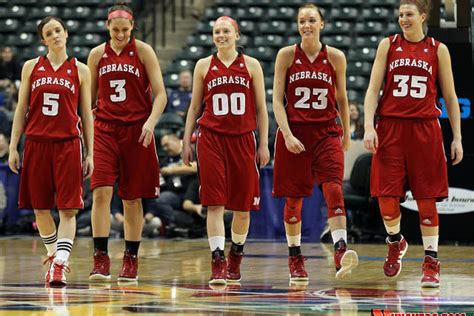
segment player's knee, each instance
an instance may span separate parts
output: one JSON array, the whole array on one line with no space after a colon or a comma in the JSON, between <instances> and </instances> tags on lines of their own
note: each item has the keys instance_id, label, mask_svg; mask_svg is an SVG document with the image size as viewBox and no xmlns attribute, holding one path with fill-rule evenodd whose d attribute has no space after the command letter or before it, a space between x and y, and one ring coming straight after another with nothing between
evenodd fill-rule
<instances>
[{"instance_id":1,"label":"player's knee","mask_svg":"<svg viewBox=\"0 0 474 316\"><path fill-rule=\"evenodd\" d=\"M384 221L390 221L396 219L400 217L400 207L399 198L397 197L379 197L378 200L381 214Z\"/></svg>"},{"instance_id":2,"label":"player's knee","mask_svg":"<svg viewBox=\"0 0 474 316\"><path fill-rule=\"evenodd\" d=\"M296 224L300 222L301 222L301 212L302 208L303 200L302 198L287 198L285 203L284 212L284 219L285 223L290 224Z\"/></svg>"},{"instance_id":3,"label":"player's knee","mask_svg":"<svg viewBox=\"0 0 474 316\"><path fill-rule=\"evenodd\" d=\"M436 208L435 199L422 199L416 201L418 206L420 220L420 224L424 226L433 227L439 226L439 218L438 213Z\"/></svg>"},{"instance_id":4,"label":"player's knee","mask_svg":"<svg viewBox=\"0 0 474 316\"><path fill-rule=\"evenodd\" d=\"M346 216L342 191L342 187L340 184L332 182L327 182L322 185L323 194L327 204L328 208L328 218L332 218L338 216Z\"/></svg>"}]
</instances>

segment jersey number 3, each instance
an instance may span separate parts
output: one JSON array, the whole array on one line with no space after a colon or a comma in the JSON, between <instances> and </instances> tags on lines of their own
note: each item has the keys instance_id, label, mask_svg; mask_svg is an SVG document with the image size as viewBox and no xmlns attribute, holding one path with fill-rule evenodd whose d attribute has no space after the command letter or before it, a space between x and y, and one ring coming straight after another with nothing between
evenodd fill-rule
<instances>
[{"instance_id":1,"label":"jersey number 3","mask_svg":"<svg viewBox=\"0 0 474 316\"><path fill-rule=\"evenodd\" d=\"M110 95L110 100L113 102L121 102L125 100L126 98L126 91L124 87L126 83L127 82L123 79L121 80L111 80L110 83L110 87L114 89L115 89L115 94Z\"/></svg>"}]
</instances>

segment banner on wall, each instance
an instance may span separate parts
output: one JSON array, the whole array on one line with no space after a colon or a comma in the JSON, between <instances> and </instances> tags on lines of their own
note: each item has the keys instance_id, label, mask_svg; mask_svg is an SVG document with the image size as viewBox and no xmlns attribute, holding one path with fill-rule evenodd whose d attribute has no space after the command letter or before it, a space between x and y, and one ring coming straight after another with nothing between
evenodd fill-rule
<instances>
[{"instance_id":1,"label":"banner on wall","mask_svg":"<svg viewBox=\"0 0 474 316\"><path fill-rule=\"evenodd\" d=\"M474 191L462 188L449 187L449 196L444 200L440 202L436 203L439 214L458 214L465 213L474 212ZM401 203L401 206L411 210L418 211L418 208L415 199L414 199L411 191L408 191L406 195L406 199L404 203Z\"/></svg>"}]
</instances>

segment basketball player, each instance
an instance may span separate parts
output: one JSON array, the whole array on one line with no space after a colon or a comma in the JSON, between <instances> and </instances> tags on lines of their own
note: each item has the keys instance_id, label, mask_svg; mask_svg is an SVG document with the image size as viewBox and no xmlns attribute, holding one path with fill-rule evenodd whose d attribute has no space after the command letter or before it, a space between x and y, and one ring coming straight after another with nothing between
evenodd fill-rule
<instances>
[{"instance_id":1,"label":"basketball player","mask_svg":"<svg viewBox=\"0 0 474 316\"><path fill-rule=\"evenodd\" d=\"M460 111L455 91L449 51L445 45L426 35L425 25L428 19L430 4L427 0L401 0L399 10L399 24L403 32L384 39L380 42L375 59L365 100L365 127L364 144L366 148L374 153L371 177L371 194L378 198L381 213L388 236L386 240L388 252L384 265L384 272L387 277L395 277L400 273L402 266L401 260L407 251L408 245L400 232L400 224L401 216L399 202L404 198L408 184L418 205L421 231L425 253L423 265L422 287L438 287L440 266L437 256L439 232L439 221L435 202L448 196L447 168L441 129L438 119L441 112L437 102L437 92L436 83L439 82L451 123L453 138L451 145L451 156L454 165L459 163L464 156L461 142ZM379 117L376 130L373 123L375 111ZM384 84L383 94L379 102L378 95L383 82Z\"/></svg>"},{"instance_id":2,"label":"basketball player","mask_svg":"<svg viewBox=\"0 0 474 316\"><path fill-rule=\"evenodd\" d=\"M191 137L197 121L199 128L197 144L197 158L199 166L200 191L201 203L208 208L207 221L207 230L212 256L212 273L209 284L225 284L229 282L239 282L241 278L240 266L250 221L250 210L259 209L259 173L256 163L262 168L269 162L268 137L268 120L266 107L263 71L258 61L236 50L236 42L240 36L239 28L235 20L225 15L216 20L213 30L213 40L218 52L198 61L194 71L193 94L186 122L182 157L185 164L189 165L192 160ZM232 243L227 264L224 255L225 236L224 231L224 209L233 210L232 235ZM254 132L258 124L259 144L257 150Z\"/></svg>"},{"instance_id":3,"label":"basketball player","mask_svg":"<svg viewBox=\"0 0 474 316\"><path fill-rule=\"evenodd\" d=\"M342 192L342 183L344 167L344 152L350 147L350 135L349 112L345 82L346 62L344 54L339 50L321 43L319 34L324 27L324 18L318 7L312 4L308 4L299 8L297 18L298 30L301 36L301 43L282 48L276 57L273 94L273 107L276 119L279 126L275 143L274 178L273 196L286 198L284 209L284 219L289 251L290 282L308 282L308 276L304 266L304 258L301 252L301 212L303 197L311 196L315 181L321 188L328 206L328 220L335 249L334 258L337 278L342 279L349 275L358 263L358 257L355 251L347 249L346 215ZM334 121L338 115L339 108L343 129Z\"/></svg>"},{"instance_id":4,"label":"basketball player","mask_svg":"<svg viewBox=\"0 0 474 316\"><path fill-rule=\"evenodd\" d=\"M90 74L86 65L67 55L66 48L68 33L64 22L56 17L48 16L38 24L38 33L42 43L46 46L48 51L46 55L25 62L22 71L18 104L14 116L10 147L9 166L13 172L18 173L20 166L20 160L17 148L22 132L26 134L19 194L19 208L33 208L39 233L46 247L48 259L44 262L49 265L45 278L46 283L55 286L67 285L65 272L69 272L68 261L73 244L76 228L75 216L80 208L84 208L82 180L91 176L93 169L93 127L90 103ZM50 211L55 204L59 211L60 222L57 229ZM81 137L84 141L86 152L82 156ZM80 121L83 130L81 134Z\"/></svg>"},{"instance_id":5,"label":"basketball player","mask_svg":"<svg viewBox=\"0 0 474 316\"><path fill-rule=\"evenodd\" d=\"M91 188L93 192L92 221L94 248L94 266L89 280L110 280L110 262L108 254L108 238L110 230L110 206L114 184L118 182L118 194L123 203L125 220L124 225L125 247L122 268L117 281L137 281L138 263L137 256L143 228L143 217L142 198L156 198L159 194L159 164L157 156L153 131L166 104L166 94L157 57L150 45L134 38L131 34L134 26L133 11L124 3L117 3L108 10L107 26L111 40L92 49L87 62L91 72L92 99L96 102L95 117L94 162L97 167L92 175ZM152 103L151 93L155 97Z\"/></svg>"}]
</instances>

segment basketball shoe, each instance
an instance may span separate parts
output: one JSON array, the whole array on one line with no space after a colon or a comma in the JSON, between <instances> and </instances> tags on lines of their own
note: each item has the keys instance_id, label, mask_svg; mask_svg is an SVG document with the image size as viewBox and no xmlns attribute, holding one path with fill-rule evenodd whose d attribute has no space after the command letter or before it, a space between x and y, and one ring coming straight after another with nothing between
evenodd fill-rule
<instances>
[{"instance_id":1,"label":"basketball shoe","mask_svg":"<svg viewBox=\"0 0 474 316\"><path fill-rule=\"evenodd\" d=\"M93 257L94 259L94 264L93 269L91 272L89 276L89 280L94 281L106 281L111 279L110 272L110 259L108 255L105 251L97 250L96 250Z\"/></svg>"},{"instance_id":2,"label":"basketball shoe","mask_svg":"<svg viewBox=\"0 0 474 316\"><path fill-rule=\"evenodd\" d=\"M343 279L351 275L353 269L357 267L358 263L358 257L357 253L353 250L348 249L345 243L340 246L335 250L334 255L334 261L336 269L336 275L335 275L337 279Z\"/></svg>"},{"instance_id":3,"label":"basketball shoe","mask_svg":"<svg viewBox=\"0 0 474 316\"><path fill-rule=\"evenodd\" d=\"M212 255L211 267L212 273L211 278L210 276L209 284L221 284L225 285L227 283L226 279L227 271L227 263L225 257L220 255L216 253Z\"/></svg>"},{"instance_id":4,"label":"basketball shoe","mask_svg":"<svg viewBox=\"0 0 474 316\"><path fill-rule=\"evenodd\" d=\"M298 255L288 257L288 262L290 274L290 283L295 282L308 282L309 278L307 273L305 270L304 262L305 260L304 256L302 254L298 254Z\"/></svg>"},{"instance_id":5,"label":"basketball shoe","mask_svg":"<svg viewBox=\"0 0 474 316\"><path fill-rule=\"evenodd\" d=\"M137 272L138 270L138 260L137 255L131 254L127 249L124 253L122 268L122 269L117 280L121 282L134 282L138 280Z\"/></svg>"},{"instance_id":6,"label":"basketball shoe","mask_svg":"<svg viewBox=\"0 0 474 316\"><path fill-rule=\"evenodd\" d=\"M402 259L406 253L408 248L408 244L403 236L400 241L390 242L387 236L386 242L388 247L388 254L384 263L383 270L384 268L384 274L388 277L394 277L398 276L401 271L402 267Z\"/></svg>"},{"instance_id":7,"label":"basketball shoe","mask_svg":"<svg viewBox=\"0 0 474 316\"><path fill-rule=\"evenodd\" d=\"M228 257L227 262L227 282L232 283L236 283L240 282L241 278L240 267L243 256L243 252L238 253L231 250Z\"/></svg>"},{"instance_id":8,"label":"basketball shoe","mask_svg":"<svg viewBox=\"0 0 474 316\"><path fill-rule=\"evenodd\" d=\"M424 256L424 260L422 268L423 274L421 282L423 288L438 288L440 284L439 280L440 268L440 261L436 258L434 258L430 256Z\"/></svg>"}]
</instances>

